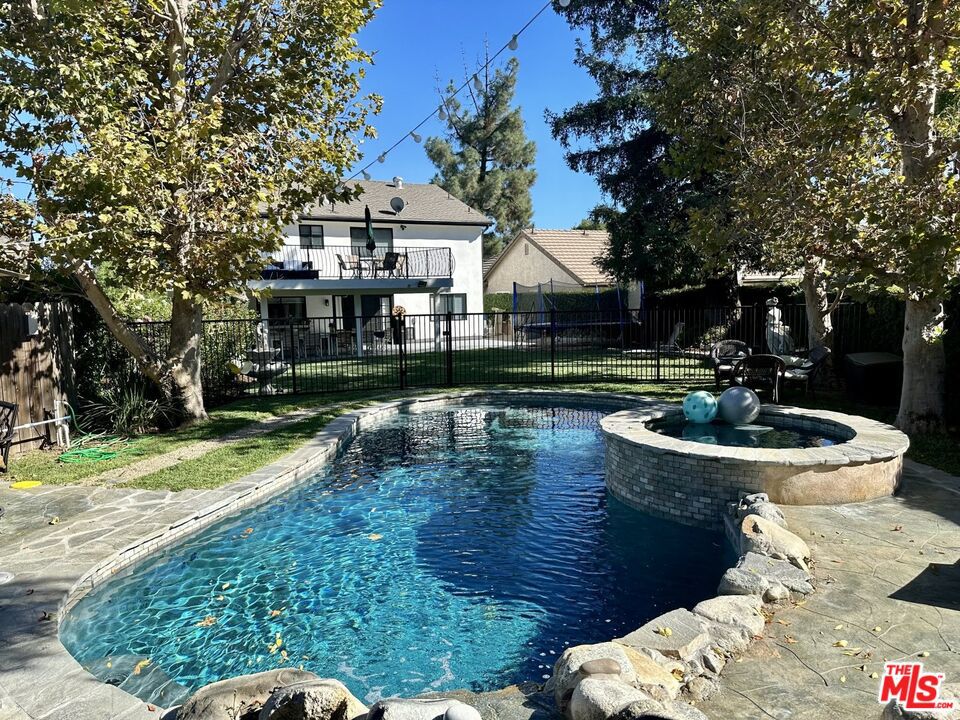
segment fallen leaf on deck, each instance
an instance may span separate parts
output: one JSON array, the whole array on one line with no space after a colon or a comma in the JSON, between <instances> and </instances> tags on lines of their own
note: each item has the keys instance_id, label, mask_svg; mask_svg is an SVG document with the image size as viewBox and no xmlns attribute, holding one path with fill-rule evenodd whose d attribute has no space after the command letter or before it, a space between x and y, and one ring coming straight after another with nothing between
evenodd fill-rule
<instances>
[{"instance_id":1,"label":"fallen leaf on deck","mask_svg":"<svg viewBox=\"0 0 960 720\"><path fill-rule=\"evenodd\" d=\"M833 647L837 647L842 648L846 647L849 643L845 640L839 640L833 643Z\"/></svg>"},{"instance_id":2,"label":"fallen leaf on deck","mask_svg":"<svg viewBox=\"0 0 960 720\"><path fill-rule=\"evenodd\" d=\"M672 632L671 628L667 627L659 627L656 629L656 633L664 637L668 637L672 636Z\"/></svg>"}]
</instances>

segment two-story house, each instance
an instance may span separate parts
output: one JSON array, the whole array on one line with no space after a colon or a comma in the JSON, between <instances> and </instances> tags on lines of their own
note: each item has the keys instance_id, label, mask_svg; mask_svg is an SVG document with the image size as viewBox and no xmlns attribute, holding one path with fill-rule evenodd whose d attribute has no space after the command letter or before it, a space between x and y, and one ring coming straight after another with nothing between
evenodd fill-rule
<instances>
[{"instance_id":1,"label":"two-story house","mask_svg":"<svg viewBox=\"0 0 960 720\"><path fill-rule=\"evenodd\" d=\"M284 335L273 342L287 354L292 343L296 358L367 353L384 343L392 308L402 305L414 326L417 316L454 314L454 335L466 334L471 323L463 322L466 314L483 312L482 233L492 222L482 213L470 207L434 184L405 184L399 177L390 182L361 181L363 193L359 199L348 203L321 202L304 210L296 224L286 228L284 246L273 254L260 280L249 283L253 289L270 291L260 304L262 318L272 326L295 324L301 328L288 343ZM365 214L369 207L374 240L369 237Z\"/></svg>"}]
</instances>

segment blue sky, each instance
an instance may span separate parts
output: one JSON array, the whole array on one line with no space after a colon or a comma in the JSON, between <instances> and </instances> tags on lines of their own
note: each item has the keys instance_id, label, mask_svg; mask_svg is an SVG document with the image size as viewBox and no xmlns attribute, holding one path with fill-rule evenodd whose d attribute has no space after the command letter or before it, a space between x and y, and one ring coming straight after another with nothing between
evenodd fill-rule
<instances>
[{"instance_id":1,"label":"blue sky","mask_svg":"<svg viewBox=\"0 0 960 720\"><path fill-rule=\"evenodd\" d=\"M371 119L380 137L363 145L366 164L404 135L438 105L437 78L443 88L451 78L459 84L464 80L464 64L473 72L478 67L486 39L494 53L543 6L541 0L488 0L483 3L465 0L385 0L380 12L358 37L363 48L376 54L375 65L369 68L362 92L380 94L384 99L383 113ZM546 109L559 111L595 95L595 83L573 62L576 35L552 9L548 9L522 34L516 56L520 62L516 102L521 106L529 137L536 142L538 179L533 189L534 225L541 228L568 228L578 223L602 199L593 178L572 172L564 162L561 146L551 136L543 115ZM398 175L410 182L429 182L435 172L422 147L408 139L370 171L375 179L388 179ZM420 130L424 138L443 133L443 124L435 118ZM0 167L0 179L12 176ZM27 189L18 184L16 195Z\"/></svg>"},{"instance_id":2,"label":"blue sky","mask_svg":"<svg viewBox=\"0 0 960 720\"><path fill-rule=\"evenodd\" d=\"M542 0L488 0L483 3L463 0L385 0L377 16L359 35L361 47L376 54L374 66L369 68L363 91L379 93L384 99L383 112L372 120L380 138L364 143L365 165L403 136L438 104L437 76L443 88L450 79L463 83L465 62L472 73L478 67L486 39L494 53L542 7ZM521 106L529 137L537 143L537 182L533 189L534 223L539 228L568 228L580 222L602 198L592 177L575 173L565 164L561 147L551 136L543 115L546 109L558 111L595 95L595 83L573 63L576 35L558 15L548 8L522 36L515 55L520 63L516 101ZM422 147L409 139L387 156L385 164L377 164L369 170L375 179L389 179L398 174L409 182L429 182L435 172ZM443 124L435 118L419 131L424 137L443 133Z\"/></svg>"}]
</instances>

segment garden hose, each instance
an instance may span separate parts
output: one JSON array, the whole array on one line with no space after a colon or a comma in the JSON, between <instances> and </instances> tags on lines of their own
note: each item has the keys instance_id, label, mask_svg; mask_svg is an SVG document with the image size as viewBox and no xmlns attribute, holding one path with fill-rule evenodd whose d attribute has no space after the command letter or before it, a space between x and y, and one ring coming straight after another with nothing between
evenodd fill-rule
<instances>
[{"instance_id":1,"label":"garden hose","mask_svg":"<svg viewBox=\"0 0 960 720\"><path fill-rule=\"evenodd\" d=\"M75 442L73 448L59 455L58 460L63 463L75 464L100 462L112 460L118 457L140 453L137 446L138 442L124 437L114 436L106 436L102 434L90 434L83 436Z\"/></svg>"}]
</instances>

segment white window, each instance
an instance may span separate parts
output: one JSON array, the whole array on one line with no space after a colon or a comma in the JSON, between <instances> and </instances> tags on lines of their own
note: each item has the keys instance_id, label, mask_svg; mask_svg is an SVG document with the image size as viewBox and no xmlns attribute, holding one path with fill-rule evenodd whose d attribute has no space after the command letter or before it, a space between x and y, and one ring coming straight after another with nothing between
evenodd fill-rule
<instances>
[{"instance_id":1,"label":"white window","mask_svg":"<svg viewBox=\"0 0 960 720\"><path fill-rule=\"evenodd\" d=\"M443 315L451 313L454 320L466 320L467 308L466 294L458 293L452 294L437 295L437 313Z\"/></svg>"}]
</instances>

